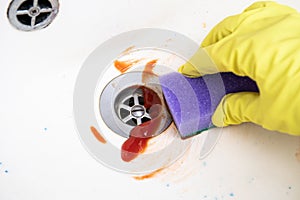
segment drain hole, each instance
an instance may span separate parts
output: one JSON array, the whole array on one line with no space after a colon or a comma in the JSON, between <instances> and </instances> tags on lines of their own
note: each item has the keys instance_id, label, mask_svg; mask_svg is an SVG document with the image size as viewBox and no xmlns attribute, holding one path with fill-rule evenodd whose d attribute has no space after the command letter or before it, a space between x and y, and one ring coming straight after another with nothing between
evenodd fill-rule
<instances>
[{"instance_id":1,"label":"drain hole","mask_svg":"<svg viewBox=\"0 0 300 200\"><path fill-rule=\"evenodd\" d=\"M38 3L39 7L42 8L52 8L52 7L51 3L47 0L39 0Z\"/></svg>"},{"instance_id":2,"label":"drain hole","mask_svg":"<svg viewBox=\"0 0 300 200\"><path fill-rule=\"evenodd\" d=\"M130 107L134 106L134 98L132 97L130 98L125 101L124 100L124 104L130 106Z\"/></svg>"},{"instance_id":3,"label":"drain hole","mask_svg":"<svg viewBox=\"0 0 300 200\"><path fill-rule=\"evenodd\" d=\"M21 23L29 26L31 25L31 17L29 15L25 14L23 15L18 15L17 18Z\"/></svg>"},{"instance_id":4,"label":"drain hole","mask_svg":"<svg viewBox=\"0 0 300 200\"><path fill-rule=\"evenodd\" d=\"M143 117L141 121L143 122L141 123L144 123L151 120L150 118L144 117Z\"/></svg>"},{"instance_id":5,"label":"drain hole","mask_svg":"<svg viewBox=\"0 0 300 200\"><path fill-rule=\"evenodd\" d=\"M132 119L127 122L125 123L131 126L136 126L137 124L135 119L134 118L135 122L134 123L133 119Z\"/></svg>"},{"instance_id":6,"label":"drain hole","mask_svg":"<svg viewBox=\"0 0 300 200\"><path fill-rule=\"evenodd\" d=\"M126 122L126 124L133 126L136 126L137 124L137 120L133 118L132 119Z\"/></svg>"},{"instance_id":7,"label":"drain hole","mask_svg":"<svg viewBox=\"0 0 300 200\"><path fill-rule=\"evenodd\" d=\"M33 8L33 0L26 0L28 1L24 1L19 7L18 10L29 10L32 6Z\"/></svg>"},{"instance_id":8,"label":"drain hole","mask_svg":"<svg viewBox=\"0 0 300 200\"><path fill-rule=\"evenodd\" d=\"M52 13L40 13L36 18L36 24L38 24L42 22L48 18L48 16Z\"/></svg>"},{"instance_id":9,"label":"drain hole","mask_svg":"<svg viewBox=\"0 0 300 200\"><path fill-rule=\"evenodd\" d=\"M138 100L140 105L144 105L144 98L142 97L138 97Z\"/></svg>"},{"instance_id":10,"label":"drain hole","mask_svg":"<svg viewBox=\"0 0 300 200\"><path fill-rule=\"evenodd\" d=\"M120 110L120 115L122 119L123 119L129 115L131 113L127 110L122 108Z\"/></svg>"}]
</instances>

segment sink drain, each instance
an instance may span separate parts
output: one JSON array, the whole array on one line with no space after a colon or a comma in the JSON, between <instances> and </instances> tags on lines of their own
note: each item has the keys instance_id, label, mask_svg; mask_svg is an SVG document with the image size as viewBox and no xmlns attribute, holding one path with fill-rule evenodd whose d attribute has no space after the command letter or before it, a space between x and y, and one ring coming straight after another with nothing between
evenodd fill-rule
<instances>
[{"instance_id":1,"label":"sink drain","mask_svg":"<svg viewBox=\"0 0 300 200\"><path fill-rule=\"evenodd\" d=\"M136 126L148 121L152 119L149 112L149 108L146 108L144 104L145 100L144 99L143 87L141 86L134 86L124 89L117 97L115 103L116 107L116 111L119 117L123 123L133 126ZM156 95L156 99L158 99L158 97L156 93L152 90L148 88L147 89L148 91L155 95Z\"/></svg>"},{"instance_id":2,"label":"sink drain","mask_svg":"<svg viewBox=\"0 0 300 200\"><path fill-rule=\"evenodd\" d=\"M171 119L163 100L161 89L158 83L158 77L154 76L147 86L143 85L141 78L141 72L132 72L124 74L117 77L107 84L100 96L100 113L102 119L109 128L122 137L129 137L131 131L134 127L142 124L152 119L151 114L151 107L158 104L162 108L159 114L162 118L160 126L157 133L154 135L158 135L164 131L171 123Z\"/></svg>"},{"instance_id":3,"label":"sink drain","mask_svg":"<svg viewBox=\"0 0 300 200\"><path fill-rule=\"evenodd\" d=\"M16 29L24 31L31 31L41 29L47 26L53 21L57 14L59 8L59 4L57 0L13 0L10 4L7 12L8 18L10 22Z\"/></svg>"}]
</instances>

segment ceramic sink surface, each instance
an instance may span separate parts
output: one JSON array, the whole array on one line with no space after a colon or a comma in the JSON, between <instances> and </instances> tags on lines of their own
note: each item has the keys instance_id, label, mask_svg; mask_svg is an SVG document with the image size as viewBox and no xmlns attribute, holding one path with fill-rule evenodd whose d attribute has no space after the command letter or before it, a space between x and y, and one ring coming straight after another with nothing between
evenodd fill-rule
<instances>
[{"instance_id":1,"label":"ceramic sink surface","mask_svg":"<svg viewBox=\"0 0 300 200\"><path fill-rule=\"evenodd\" d=\"M143 28L160 28L172 30L183 34L200 44L211 28L227 16L239 13L254 1L248 0L227 2L219 0L204 1L156 0L151 1L125 0L113 0L109 1L97 0L74 1L68 0L60 1L60 10L55 20L45 29L33 32L24 32L16 30L9 24L6 14L10 1L0 0L0 92L0 200L74 199L128 199L132 200L173 199L200 199L229 200L233 199L246 200L250 199L295 200L300 199L300 138L269 131L252 124L246 124L224 128L222 136L213 152L203 160L199 160L199 147L194 146L176 163L168 168L154 174L152 178L138 180L127 174L122 174L103 166L90 156L81 143L74 124L72 106L75 80L84 61L97 46L113 36L126 31ZM277 1L300 10L300 3L296 1Z\"/></svg>"}]
</instances>

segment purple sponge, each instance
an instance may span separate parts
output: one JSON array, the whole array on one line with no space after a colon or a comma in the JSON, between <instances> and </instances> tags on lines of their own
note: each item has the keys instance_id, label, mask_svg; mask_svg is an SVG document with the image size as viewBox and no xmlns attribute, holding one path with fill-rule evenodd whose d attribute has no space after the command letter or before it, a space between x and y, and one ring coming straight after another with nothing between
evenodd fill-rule
<instances>
[{"instance_id":1,"label":"purple sponge","mask_svg":"<svg viewBox=\"0 0 300 200\"><path fill-rule=\"evenodd\" d=\"M197 78L188 78L177 72L173 72L162 76L159 78L163 93L171 114L182 138L186 138L197 134L213 126L211 118L217 106L226 94L246 91L253 92L258 92L258 88L255 82L248 77L243 77L235 75L232 73L222 73L207 75Z\"/></svg>"}]
</instances>

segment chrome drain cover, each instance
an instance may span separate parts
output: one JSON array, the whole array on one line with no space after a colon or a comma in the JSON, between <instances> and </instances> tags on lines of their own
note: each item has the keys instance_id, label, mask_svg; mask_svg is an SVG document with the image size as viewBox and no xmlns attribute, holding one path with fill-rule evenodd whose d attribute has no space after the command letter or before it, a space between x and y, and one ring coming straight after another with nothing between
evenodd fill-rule
<instances>
[{"instance_id":1,"label":"chrome drain cover","mask_svg":"<svg viewBox=\"0 0 300 200\"><path fill-rule=\"evenodd\" d=\"M149 110L144 107L144 98L142 90L137 86L137 88L133 87L129 88L127 88L120 93L117 98L117 102L115 102L117 106L117 110L116 111L119 117L123 122L123 123L134 126L139 125L147 121L151 120L151 116L149 114Z\"/></svg>"},{"instance_id":2,"label":"chrome drain cover","mask_svg":"<svg viewBox=\"0 0 300 200\"><path fill-rule=\"evenodd\" d=\"M162 120L159 128L155 135L159 135L161 133L171 124L172 120L165 105L163 100L163 96L159 82L158 77L153 75L149 81L148 80L146 84L142 82L142 76L143 72L129 72L116 77L108 83L100 95L99 108L102 118L106 125L114 132L119 135L123 137L129 137L131 131L134 127L151 120L151 117L149 111L151 109L144 105L145 101L143 92L143 88L145 88L153 94L157 96L156 99L160 99L157 103L162 107L161 112Z\"/></svg>"},{"instance_id":3,"label":"chrome drain cover","mask_svg":"<svg viewBox=\"0 0 300 200\"><path fill-rule=\"evenodd\" d=\"M131 115L137 119L142 119L139 121L137 121L137 125L139 125L143 123L143 119L147 119L144 122L151 120L151 118L148 112L145 111L145 107L141 105L136 105L132 108L131 109ZM145 114L146 112L146 116Z\"/></svg>"},{"instance_id":4,"label":"chrome drain cover","mask_svg":"<svg viewBox=\"0 0 300 200\"><path fill-rule=\"evenodd\" d=\"M10 22L16 29L24 31L32 31L44 28L52 22L56 16L59 8L59 4L57 0L13 0L10 4L7 12L8 18Z\"/></svg>"}]
</instances>

